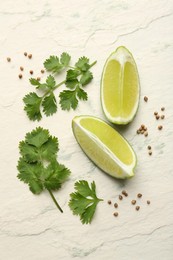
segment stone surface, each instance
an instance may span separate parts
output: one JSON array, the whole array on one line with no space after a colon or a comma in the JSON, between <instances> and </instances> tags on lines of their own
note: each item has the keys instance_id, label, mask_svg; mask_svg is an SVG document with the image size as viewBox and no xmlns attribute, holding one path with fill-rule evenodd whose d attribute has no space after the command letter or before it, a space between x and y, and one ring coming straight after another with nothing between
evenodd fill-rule
<instances>
[{"instance_id":1,"label":"stone surface","mask_svg":"<svg viewBox=\"0 0 173 260\"><path fill-rule=\"evenodd\" d=\"M173 2L169 0L118 1L92 0L85 1L73 0L49 0L35 1L7 0L1 1L0 14L1 33L0 42L0 86L1 90L0 107L1 160L0 167L1 180L0 189L0 259L11 260L41 260L54 259L69 260L73 259L100 260L112 259L129 260L152 260L156 259L173 260L173 161L172 157L173 149L172 137L173 133L173 110L172 105L173 89L172 85L173 79ZM125 45L133 54L139 69L141 88L141 94L139 110L134 120L130 125L119 130L129 141L136 152L138 159L135 177L128 181L118 181L111 178L97 168L83 153L74 138L71 128L71 121L74 115L89 114L105 119L100 104L100 88L99 84L102 70L105 61L109 54L120 45ZM59 55L64 50L71 54L73 62L82 55L90 56L91 61L97 60L97 64L92 70L95 78L87 88L89 100L80 104L76 111L65 112L59 109L58 113L39 122L30 122L24 113L22 99L24 95L33 90L28 81L30 77L29 70L34 70L34 76L41 76L40 72L44 60L51 54ZM51 134L59 138L60 145L59 160L72 170L72 175L60 191L54 193L64 210L64 214L59 214L47 192L35 197L29 190L27 186L18 181L16 166L19 157L18 148L19 141L23 139L26 133L39 125L50 130ZM91 225L82 225L77 217L73 215L68 207L69 193L73 191L74 182L80 179L95 180L99 197L104 198L104 202L99 204L95 216ZM126 189L130 195L119 203L119 215L116 219L113 215L115 209L107 204L107 199L118 202L118 196L122 189ZM136 131L142 123L148 127L148 137L137 135ZM139 192L144 196L136 203L142 207L137 212L131 202ZM161 121L156 121L153 115L154 111L165 114L165 119ZM20 65L24 67L23 80L18 79ZM26 51L33 54L33 58L29 60L22 54ZM153 154L149 157L146 145L151 145ZM163 130L158 131L157 126L163 124ZM160 112L161 106L165 106L165 113ZM149 98L146 104L143 99L145 95ZM7 56L12 58L10 64L6 60ZM150 205L146 203L148 199L152 201ZM46 77L45 73L42 78Z\"/></svg>"}]
</instances>

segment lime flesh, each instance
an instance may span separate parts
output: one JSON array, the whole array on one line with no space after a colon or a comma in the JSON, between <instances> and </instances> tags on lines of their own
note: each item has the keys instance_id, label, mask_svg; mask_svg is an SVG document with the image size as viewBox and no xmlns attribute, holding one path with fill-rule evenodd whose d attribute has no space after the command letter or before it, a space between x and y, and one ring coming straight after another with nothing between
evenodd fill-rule
<instances>
[{"instance_id":1,"label":"lime flesh","mask_svg":"<svg viewBox=\"0 0 173 260\"><path fill-rule=\"evenodd\" d=\"M133 170L136 164L136 158L135 154L133 150L127 141L113 128L105 122L95 117L89 116L78 116L73 119L72 124L73 131L77 141L83 150L87 155L97 166L110 175L114 177L123 179L131 177L135 174Z\"/></svg>"},{"instance_id":2,"label":"lime flesh","mask_svg":"<svg viewBox=\"0 0 173 260\"><path fill-rule=\"evenodd\" d=\"M136 113L138 107L139 99L139 80L137 68L133 57L129 51L125 47L121 46L113 53L110 56L106 62L103 71L101 83L101 101L104 113L109 121L114 123L121 124L126 124L130 122L134 117Z\"/></svg>"}]
</instances>

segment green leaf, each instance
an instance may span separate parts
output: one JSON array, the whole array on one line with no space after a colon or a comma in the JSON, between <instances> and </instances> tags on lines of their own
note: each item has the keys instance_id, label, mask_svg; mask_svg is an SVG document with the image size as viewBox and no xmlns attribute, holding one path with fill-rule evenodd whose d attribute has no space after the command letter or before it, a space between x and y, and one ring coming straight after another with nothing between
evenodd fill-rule
<instances>
[{"instance_id":1,"label":"green leaf","mask_svg":"<svg viewBox=\"0 0 173 260\"><path fill-rule=\"evenodd\" d=\"M60 59L61 65L62 63L64 67L67 67L69 64L71 58L69 54L64 52L61 54L61 58Z\"/></svg>"},{"instance_id":2,"label":"green leaf","mask_svg":"<svg viewBox=\"0 0 173 260\"><path fill-rule=\"evenodd\" d=\"M37 79L31 78L29 80L31 84L35 86L39 86L40 84L40 83Z\"/></svg>"},{"instance_id":3,"label":"green leaf","mask_svg":"<svg viewBox=\"0 0 173 260\"><path fill-rule=\"evenodd\" d=\"M40 106L42 101L42 98L38 96L35 92L32 92L28 94L23 98L23 100L25 104L24 110L25 110L30 120L36 121L35 120L39 121L42 118L40 110Z\"/></svg>"},{"instance_id":4,"label":"green leaf","mask_svg":"<svg viewBox=\"0 0 173 260\"><path fill-rule=\"evenodd\" d=\"M76 97L76 90L72 91L68 90L65 90L61 92L59 96L60 98L60 104L62 109L65 110L70 110L70 108L74 109L75 110L78 104L78 101Z\"/></svg>"},{"instance_id":5,"label":"green leaf","mask_svg":"<svg viewBox=\"0 0 173 260\"><path fill-rule=\"evenodd\" d=\"M73 79L75 80L69 80L65 82L66 87L72 89L74 89L76 86L77 88L77 86L79 83L78 79Z\"/></svg>"},{"instance_id":6,"label":"green leaf","mask_svg":"<svg viewBox=\"0 0 173 260\"><path fill-rule=\"evenodd\" d=\"M49 95L44 98L42 104L43 108L43 112L44 112L46 116L49 116L55 113L56 113L57 110L57 106L56 99L53 93L50 93Z\"/></svg>"},{"instance_id":7,"label":"green leaf","mask_svg":"<svg viewBox=\"0 0 173 260\"><path fill-rule=\"evenodd\" d=\"M46 176L45 180L44 185L47 189L54 190L58 190L65 181L66 181L70 174L70 170L68 169L63 165L62 165L55 161L52 161L45 170L46 172Z\"/></svg>"},{"instance_id":8,"label":"green leaf","mask_svg":"<svg viewBox=\"0 0 173 260\"><path fill-rule=\"evenodd\" d=\"M70 198L69 205L69 206L72 211L74 215L79 215L82 223L85 224L91 223L92 220L96 209L97 204L102 200L100 199L98 199L96 193L96 188L94 180L91 184L91 188L89 185L87 181L83 180L76 182L74 187L76 192L70 194L71 200Z\"/></svg>"},{"instance_id":9,"label":"green leaf","mask_svg":"<svg viewBox=\"0 0 173 260\"><path fill-rule=\"evenodd\" d=\"M77 95L80 100L84 100L84 101L88 99L87 93L83 90L84 89L79 88L77 90Z\"/></svg>"},{"instance_id":10,"label":"green leaf","mask_svg":"<svg viewBox=\"0 0 173 260\"><path fill-rule=\"evenodd\" d=\"M67 71L66 79L67 81L76 80L79 75L79 72L76 70L71 69Z\"/></svg>"},{"instance_id":11,"label":"green leaf","mask_svg":"<svg viewBox=\"0 0 173 260\"><path fill-rule=\"evenodd\" d=\"M91 82L91 81L93 78L93 76L91 72L89 71L87 71L83 73L80 79L80 82L82 86L84 86Z\"/></svg>"},{"instance_id":12,"label":"green leaf","mask_svg":"<svg viewBox=\"0 0 173 260\"><path fill-rule=\"evenodd\" d=\"M89 59L86 57L83 57L79 58L79 59L75 65L77 68L84 72L88 70L90 67L89 63Z\"/></svg>"},{"instance_id":13,"label":"green leaf","mask_svg":"<svg viewBox=\"0 0 173 260\"><path fill-rule=\"evenodd\" d=\"M49 137L50 137L49 132L48 130L44 129L41 127L37 127L36 129L32 130L32 132L26 134L25 138L26 142L27 143L36 147L39 148L45 143L48 141Z\"/></svg>"},{"instance_id":14,"label":"green leaf","mask_svg":"<svg viewBox=\"0 0 173 260\"><path fill-rule=\"evenodd\" d=\"M45 67L47 71L52 71L53 73L60 72L63 67L63 66L60 62L58 57L56 56L50 56L44 63L44 67Z\"/></svg>"},{"instance_id":15,"label":"green leaf","mask_svg":"<svg viewBox=\"0 0 173 260\"><path fill-rule=\"evenodd\" d=\"M55 159L58 151L59 149L59 147L58 138L50 136L47 142L45 143L41 146L40 151L42 159L49 161L51 161Z\"/></svg>"},{"instance_id":16,"label":"green leaf","mask_svg":"<svg viewBox=\"0 0 173 260\"><path fill-rule=\"evenodd\" d=\"M47 86L52 89L54 88L56 83L55 78L51 75L49 75L46 80Z\"/></svg>"},{"instance_id":17,"label":"green leaf","mask_svg":"<svg viewBox=\"0 0 173 260\"><path fill-rule=\"evenodd\" d=\"M70 174L70 170L63 165L58 162L56 158L59 147L58 146L58 140L56 137L50 136L49 131L40 127L39 127L26 134L25 139L19 143L19 148L21 156L19 159L17 167L18 171L18 175L17 176L20 180L29 185L29 187L32 193L37 194L41 193L45 189L47 189L58 209L63 212L53 195L51 190L58 190L67 179Z\"/></svg>"}]
</instances>

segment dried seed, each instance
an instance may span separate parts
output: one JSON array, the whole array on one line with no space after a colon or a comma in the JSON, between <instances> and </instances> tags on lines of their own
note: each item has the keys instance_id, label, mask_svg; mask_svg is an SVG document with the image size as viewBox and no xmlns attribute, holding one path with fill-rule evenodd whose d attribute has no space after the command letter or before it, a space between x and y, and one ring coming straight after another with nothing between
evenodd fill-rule
<instances>
[{"instance_id":1,"label":"dried seed","mask_svg":"<svg viewBox=\"0 0 173 260\"><path fill-rule=\"evenodd\" d=\"M122 200L123 199L122 195L119 195L119 200Z\"/></svg>"},{"instance_id":2,"label":"dried seed","mask_svg":"<svg viewBox=\"0 0 173 260\"><path fill-rule=\"evenodd\" d=\"M147 102L148 101L148 97L146 96L144 96L144 101Z\"/></svg>"},{"instance_id":3,"label":"dried seed","mask_svg":"<svg viewBox=\"0 0 173 260\"><path fill-rule=\"evenodd\" d=\"M116 202L114 205L115 208L118 208L118 204Z\"/></svg>"},{"instance_id":4,"label":"dried seed","mask_svg":"<svg viewBox=\"0 0 173 260\"><path fill-rule=\"evenodd\" d=\"M145 132L144 135L146 138L148 136L148 132Z\"/></svg>"},{"instance_id":5,"label":"dried seed","mask_svg":"<svg viewBox=\"0 0 173 260\"><path fill-rule=\"evenodd\" d=\"M141 198L142 196L141 192L140 194L139 192L137 195L138 198Z\"/></svg>"},{"instance_id":6,"label":"dried seed","mask_svg":"<svg viewBox=\"0 0 173 260\"><path fill-rule=\"evenodd\" d=\"M31 70L28 72L32 75L33 74L33 70Z\"/></svg>"},{"instance_id":7,"label":"dried seed","mask_svg":"<svg viewBox=\"0 0 173 260\"><path fill-rule=\"evenodd\" d=\"M142 129L141 134L144 134L145 131L143 130Z\"/></svg>"},{"instance_id":8,"label":"dried seed","mask_svg":"<svg viewBox=\"0 0 173 260\"><path fill-rule=\"evenodd\" d=\"M132 200L131 203L133 205L135 205L136 204L136 200Z\"/></svg>"},{"instance_id":9,"label":"dried seed","mask_svg":"<svg viewBox=\"0 0 173 260\"><path fill-rule=\"evenodd\" d=\"M140 134L140 130L139 129L135 132L138 134Z\"/></svg>"},{"instance_id":10,"label":"dried seed","mask_svg":"<svg viewBox=\"0 0 173 260\"><path fill-rule=\"evenodd\" d=\"M140 206L136 206L136 207L137 212L140 208Z\"/></svg>"},{"instance_id":11,"label":"dried seed","mask_svg":"<svg viewBox=\"0 0 173 260\"><path fill-rule=\"evenodd\" d=\"M148 154L151 156L152 154L152 152L150 150Z\"/></svg>"},{"instance_id":12,"label":"dried seed","mask_svg":"<svg viewBox=\"0 0 173 260\"><path fill-rule=\"evenodd\" d=\"M147 200L147 204L149 205L150 204L150 200Z\"/></svg>"},{"instance_id":13,"label":"dried seed","mask_svg":"<svg viewBox=\"0 0 173 260\"><path fill-rule=\"evenodd\" d=\"M42 79L39 77L37 77L37 80L40 81Z\"/></svg>"},{"instance_id":14,"label":"dried seed","mask_svg":"<svg viewBox=\"0 0 173 260\"><path fill-rule=\"evenodd\" d=\"M144 130L147 131L147 127L145 125Z\"/></svg>"},{"instance_id":15,"label":"dried seed","mask_svg":"<svg viewBox=\"0 0 173 260\"><path fill-rule=\"evenodd\" d=\"M25 69L21 66L20 65L20 70L23 71Z\"/></svg>"},{"instance_id":16,"label":"dried seed","mask_svg":"<svg viewBox=\"0 0 173 260\"><path fill-rule=\"evenodd\" d=\"M11 58L9 57L7 57L7 61L10 62L11 62Z\"/></svg>"},{"instance_id":17,"label":"dried seed","mask_svg":"<svg viewBox=\"0 0 173 260\"><path fill-rule=\"evenodd\" d=\"M44 69L41 69L41 70L42 75L45 71Z\"/></svg>"},{"instance_id":18,"label":"dried seed","mask_svg":"<svg viewBox=\"0 0 173 260\"><path fill-rule=\"evenodd\" d=\"M112 201L111 203L111 199L110 201L109 199L107 203L110 205L111 205Z\"/></svg>"},{"instance_id":19,"label":"dried seed","mask_svg":"<svg viewBox=\"0 0 173 260\"><path fill-rule=\"evenodd\" d=\"M113 214L116 218L118 216L118 212L114 212L115 213Z\"/></svg>"},{"instance_id":20,"label":"dried seed","mask_svg":"<svg viewBox=\"0 0 173 260\"><path fill-rule=\"evenodd\" d=\"M154 115L158 115L158 112L156 111L155 110Z\"/></svg>"},{"instance_id":21,"label":"dried seed","mask_svg":"<svg viewBox=\"0 0 173 260\"><path fill-rule=\"evenodd\" d=\"M158 128L158 130L162 130L163 126L161 125L159 125Z\"/></svg>"},{"instance_id":22,"label":"dried seed","mask_svg":"<svg viewBox=\"0 0 173 260\"><path fill-rule=\"evenodd\" d=\"M144 123L143 125L142 123L141 128L144 129L145 127Z\"/></svg>"},{"instance_id":23,"label":"dried seed","mask_svg":"<svg viewBox=\"0 0 173 260\"><path fill-rule=\"evenodd\" d=\"M162 106L161 111L164 111L165 109L165 107L163 107Z\"/></svg>"},{"instance_id":24,"label":"dried seed","mask_svg":"<svg viewBox=\"0 0 173 260\"><path fill-rule=\"evenodd\" d=\"M165 115L161 115L161 119L164 119L165 117Z\"/></svg>"},{"instance_id":25,"label":"dried seed","mask_svg":"<svg viewBox=\"0 0 173 260\"><path fill-rule=\"evenodd\" d=\"M22 74L20 74L17 76L21 79L23 77Z\"/></svg>"},{"instance_id":26,"label":"dried seed","mask_svg":"<svg viewBox=\"0 0 173 260\"><path fill-rule=\"evenodd\" d=\"M27 56L27 52L24 52L24 56Z\"/></svg>"},{"instance_id":27,"label":"dried seed","mask_svg":"<svg viewBox=\"0 0 173 260\"><path fill-rule=\"evenodd\" d=\"M28 54L28 58L31 59L32 58L32 54Z\"/></svg>"},{"instance_id":28,"label":"dried seed","mask_svg":"<svg viewBox=\"0 0 173 260\"><path fill-rule=\"evenodd\" d=\"M151 146L149 144L147 148L149 149L147 150L151 150Z\"/></svg>"},{"instance_id":29,"label":"dried seed","mask_svg":"<svg viewBox=\"0 0 173 260\"><path fill-rule=\"evenodd\" d=\"M159 115L156 115L156 116L157 121L160 117Z\"/></svg>"}]
</instances>

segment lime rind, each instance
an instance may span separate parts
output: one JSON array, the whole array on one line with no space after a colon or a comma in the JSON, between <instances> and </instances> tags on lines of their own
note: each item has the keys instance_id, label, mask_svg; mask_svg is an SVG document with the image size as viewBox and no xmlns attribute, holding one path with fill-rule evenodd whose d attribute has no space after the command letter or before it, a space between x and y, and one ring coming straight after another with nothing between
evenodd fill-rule
<instances>
[{"instance_id":1,"label":"lime rind","mask_svg":"<svg viewBox=\"0 0 173 260\"><path fill-rule=\"evenodd\" d=\"M100 97L101 95L101 104L103 112L106 118L111 122L115 124L121 125L125 125L131 122L134 118L137 112L139 106L140 88L140 83L138 71L136 63L131 52L124 46L119 46L115 51L111 53L107 59L103 68L102 76L101 77L101 92ZM124 118L120 116L116 117L112 117L110 113L108 112L106 107L105 107L103 95L103 80L105 72L106 67L109 61L113 60L115 59L122 65L120 66L124 66L125 62L129 61L129 62L133 64L136 71L137 78L138 82L138 90L137 95L136 102L132 111L129 117L125 118Z\"/></svg>"}]
</instances>

